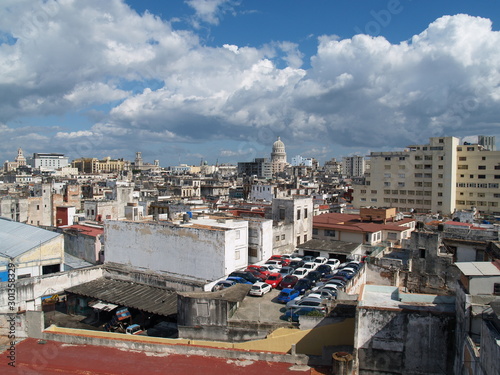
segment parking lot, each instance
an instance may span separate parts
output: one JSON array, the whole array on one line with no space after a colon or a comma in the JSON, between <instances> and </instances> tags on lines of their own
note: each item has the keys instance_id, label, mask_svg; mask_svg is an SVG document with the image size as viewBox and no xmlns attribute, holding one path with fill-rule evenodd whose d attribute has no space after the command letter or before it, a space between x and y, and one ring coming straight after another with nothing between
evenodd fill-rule
<instances>
[{"instance_id":1,"label":"parking lot","mask_svg":"<svg viewBox=\"0 0 500 375\"><path fill-rule=\"evenodd\" d=\"M289 324L284 320L279 319L284 313L286 305L276 302L276 298L281 290L273 289L262 297L246 296L233 316L230 320L253 321L260 322Z\"/></svg>"}]
</instances>

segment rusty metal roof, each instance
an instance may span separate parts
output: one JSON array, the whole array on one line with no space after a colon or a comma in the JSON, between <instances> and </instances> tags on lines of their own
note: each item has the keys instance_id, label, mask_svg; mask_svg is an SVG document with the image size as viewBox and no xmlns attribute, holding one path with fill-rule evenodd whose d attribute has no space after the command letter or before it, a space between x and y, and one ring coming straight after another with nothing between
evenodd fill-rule
<instances>
[{"instance_id":1,"label":"rusty metal roof","mask_svg":"<svg viewBox=\"0 0 500 375\"><path fill-rule=\"evenodd\" d=\"M110 279L104 277L66 289L67 292L97 299L122 306L133 308L160 315L167 316L177 313L177 292L157 287L126 281Z\"/></svg>"}]
</instances>

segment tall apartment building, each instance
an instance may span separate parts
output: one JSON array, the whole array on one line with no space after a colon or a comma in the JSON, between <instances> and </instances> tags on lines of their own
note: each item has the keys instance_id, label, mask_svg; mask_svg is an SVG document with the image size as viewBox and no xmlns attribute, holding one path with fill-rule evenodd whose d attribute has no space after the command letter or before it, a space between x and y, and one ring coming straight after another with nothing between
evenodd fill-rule
<instances>
[{"instance_id":1,"label":"tall apartment building","mask_svg":"<svg viewBox=\"0 0 500 375\"><path fill-rule=\"evenodd\" d=\"M362 176L365 172L365 160L363 156L359 156L355 155L357 156L343 157L342 168L342 172L344 176L351 177L357 177Z\"/></svg>"},{"instance_id":2,"label":"tall apartment building","mask_svg":"<svg viewBox=\"0 0 500 375\"><path fill-rule=\"evenodd\" d=\"M498 206L500 195L500 151L491 151L480 145L459 145L459 139L454 137L432 137L427 145L412 145L403 151L389 152L372 152L369 156L368 168L365 174L366 180L365 185L353 185L354 207L364 206L395 207L400 211L430 212L434 213L451 214L456 210L476 208L482 213L500 213Z\"/></svg>"}]
</instances>

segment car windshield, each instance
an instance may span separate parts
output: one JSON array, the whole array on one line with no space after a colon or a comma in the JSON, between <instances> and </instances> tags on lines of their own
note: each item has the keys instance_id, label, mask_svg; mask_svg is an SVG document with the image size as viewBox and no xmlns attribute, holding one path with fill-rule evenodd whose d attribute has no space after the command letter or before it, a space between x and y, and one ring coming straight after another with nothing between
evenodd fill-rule
<instances>
[{"instance_id":1,"label":"car windshield","mask_svg":"<svg viewBox=\"0 0 500 375\"><path fill-rule=\"evenodd\" d=\"M278 278L278 276L276 275L272 275L268 277L268 280L277 280Z\"/></svg>"},{"instance_id":2,"label":"car windshield","mask_svg":"<svg viewBox=\"0 0 500 375\"><path fill-rule=\"evenodd\" d=\"M295 279L295 277L291 276L286 276L283 281L286 282L293 282Z\"/></svg>"},{"instance_id":3,"label":"car windshield","mask_svg":"<svg viewBox=\"0 0 500 375\"><path fill-rule=\"evenodd\" d=\"M279 296L284 297L288 297L290 295L290 291L282 291Z\"/></svg>"},{"instance_id":4,"label":"car windshield","mask_svg":"<svg viewBox=\"0 0 500 375\"><path fill-rule=\"evenodd\" d=\"M254 290L260 290L260 286L253 285L251 289Z\"/></svg>"}]
</instances>

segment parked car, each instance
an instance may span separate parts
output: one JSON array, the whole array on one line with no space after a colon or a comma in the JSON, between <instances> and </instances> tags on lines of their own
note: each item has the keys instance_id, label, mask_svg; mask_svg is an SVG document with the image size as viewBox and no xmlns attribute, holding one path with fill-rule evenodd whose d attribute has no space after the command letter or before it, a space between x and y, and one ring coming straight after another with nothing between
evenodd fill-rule
<instances>
[{"instance_id":1,"label":"parked car","mask_svg":"<svg viewBox=\"0 0 500 375\"><path fill-rule=\"evenodd\" d=\"M319 272L320 273L322 277L327 274L331 274L332 273L332 269L329 265L325 264L322 264L318 266L315 271Z\"/></svg>"},{"instance_id":2,"label":"parked car","mask_svg":"<svg viewBox=\"0 0 500 375\"><path fill-rule=\"evenodd\" d=\"M289 265L291 267L295 269L302 267L302 265L306 262L304 262L301 260L294 260L292 259Z\"/></svg>"},{"instance_id":3,"label":"parked car","mask_svg":"<svg viewBox=\"0 0 500 375\"><path fill-rule=\"evenodd\" d=\"M291 275L286 275L282 280L278 286L279 289L293 288L297 282L299 280L297 276Z\"/></svg>"},{"instance_id":4,"label":"parked car","mask_svg":"<svg viewBox=\"0 0 500 375\"><path fill-rule=\"evenodd\" d=\"M253 284L254 283L259 281L253 274L248 271L235 271L231 273L230 272L229 276L234 276L243 278Z\"/></svg>"},{"instance_id":5,"label":"parked car","mask_svg":"<svg viewBox=\"0 0 500 375\"><path fill-rule=\"evenodd\" d=\"M271 265L275 267L276 268L281 268L282 266L281 260L269 260L264 264L269 265Z\"/></svg>"},{"instance_id":6,"label":"parked car","mask_svg":"<svg viewBox=\"0 0 500 375\"><path fill-rule=\"evenodd\" d=\"M300 292L296 290L291 288L284 288L280 293L277 298L277 301L281 303L286 303L300 296Z\"/></svg>"},{"instance_id":7,"label":"parked car","mask_svg":"<svg viewBox=\"0 0 500 375\"><path fill-rule=\"evenodd\" d=\"M336 275L336 276L340 276L344 277L348 280L352 279L355 275L357 273L347 270L340 270Z\"/></svg>"},{"instance_id":8,"label":"parked car","mask_svg":"<svg viewBox=\"0 0 500 375\"><path fill-rule=\"evenodd\" d=\"M299 321L299 317L303 315L312 314L310 313L315 312L316 315L319 310L313 307L309 307L305 306L295 309L287 310L283 316L283 319L288 321L297 322Z\"/></svg>"},{"instance_id":9,"label":"parked car","mask_svg":"<svg viewBox=\"0 0 500 375\"><path fill-rule=\"evenodd\" d=\"M282 255L274 254L276 255L272 255L268 260L275 260L279 261L282 266L285 266L289 264L290 262L290 258L286 256Z\"/></svg>"},{"instance_id":10,"label":"parked car","mask_svg":"<svg viewBox=\"0 0 500 375\"><path fill-rule=\"evenodd\" d=\"M253 283L241 277L233 276L231 276L226 279L226 280L233 281L236 283L249 284L253 284Z\"/></svg>"},{"instance_id":11,"label":"parked car","mask_svg":"<svg viewBox=\"0 0 500 375\"><path fill-rule=\"evenodd\" d=\"M306 306L313 307L319 310L323 311L327 310L323 300L319 298L304 296L306 297L297 298L288 302L286 305L287 310L288 309L294 309L300 307L304 307Z\"/></svg>"},{"instance_id":12,"label":"parked car","mask_svg":"<svg viewBox=\"0 0 500 375\"><path fill-rule=\"evenodd\" d=\"M315 257L314 256L306 255L302 257L302 262L303 260L305 264L307 262L311 262L313 261Z\"/></svg>"},{"instance_id":13,"label":"parked car","mask_svg":"<svg viewBox=\"0 0 500 375\"><path fill-rule=\"evenodd\" d=\"M315 270L318 266L319 265L313 262L306 262L303 266L302 268L304 268L308 270L309 271Z\"/></svg>"},{"instance_id":14,"label":"parked car","mask_svg":"<svg viewBox=\"0 0 500 375\"><path fill-rule=\"evenodd\" d=\"M315 286L315 287L311 289L311 292L315 292L319 290L328 290L336 294L338 289L342 287L341 286L337 284L328 284L320 283Z\"/></svg>"},{"instance_id":15,"label":"parked car","mask_svg":"<svg viewBox=\"0 0 500 375\"><path fill-rule=\"evenodd\" d=\"M355 269L357 272L363 265L363 263L356 261L351 261L345 266Z\"/></svg>"},{"instance_id":16,"label":"parked car","mask_svg":"<svg viewBox=\"0 0 500 375\"><path fill-rule=\"evenodd\" d=\"M311 291L311 293L307 294L307 297L311 297L329 300L331 299L335 299L336 295L336 292L335 292L330 289L319 289L315 291Z\"/></svg>"},{"instance_id":17,"label":"parked car","mask_svg":"<svg viewBox=\"0 0 500 375\"><path fill-rule=\"evenodd\" d=\"M301 279L305 277L309 271L310 270L308 270L304 268L299 268L295 270L292 275L293 275Z\"/></svg>"},{"instance_id":18,"label":"parked car","mask_svg":"<svg viewBox=\"0 0 500 375\"><path fill-rule=\"evenodd\" d=\"M317 257L313 260L314 263L321 264L325 264L328 260L328 258L319 256Z\"/></svg>"},{"instance_id":19,"label":"parked car","mask_svg":"<svg viewBox=\"0 0 500 375\"><path fill-rule=\"evenodd\" d=\"M347 283L343 280L341 279L337 279L331 278L333 279L328 280L325 285L337 285L340 289L340 287L344 287L346 284Z\"/></svg>"},{"instance_id":20,"label":"parked car","mask_svg":"<svg viewBox=\"0 0 500 375\"><path fill-rule=\"evenodd\" d=\"M308 290L312 288L312 286L313 286L311 281L307 279L303 278L301 279L299 279L293 288L299 291L301 293L299 294L303 294Z\"/></svg>"},{"instance_id":21,"label":"parked car","mask_svg":"<svg viewBox=\"0 0 500 375\"><path fill-rule=\"evenodd\" d=\"M287 266L283 266L279 271L280 274L284 277L290 274L292 274L295 270L294 268Z\"/></svg>"},{"instance_id":22,"label":"parked car","mask_svg":"<svg viewBox=\"0 0 500 375\"><path fill-rule=\"evenodd\" d=\"M271 264L264 264L260 266L269 272L269 274L276 272L278 272L281 267L277 267Z\"/></svg>"},{"instance_id":23,"label":"parked car","mask_svg":"<svg viewBox=\"0 0 500 375\"><path fill-rule=\"evenodd\" d=\"M340 263L341 262L337 259L331 258L330 259L329 258L325 264L329 265L333 269L335 269L339 267Z\"/></svg>"},{"instance_id":24,"label":"parked car","mask_svg":"<svg viewBox=\"0 0 500 375\"><path fill-rule=\"evenodd\" d=\"M246 269L246 271L251 273L254 277L260 281L264 281L266 280L268 275L261 272L253 268L249 268L251 269Z\"/></svg>"},{"instance_id":25,"label":"parked car","mask_svg":"<svg viewBox=\"0 0 500 375\"><path fill-rule=\"evenodd\" d=\"M319 272L315 271L311 271L303 278L308 279L311 281L314 286L318 280L321 278L321 274Z\"/></svg>"},{"instance_id":26,"label":"parked car","mask_svg":"<svg viewBox=\"0 0 500 375\"><path fill-rule=\"evenodd\" d=\"M258 296L262 296L267 293L271 291L271 289L272 289L270 285L264 282L255 282L257 283L253 284L249 292L249 295Z\"/></svg>"},{"instance_id":27,"label":"parked car","mask_svg":"<svg viewBox=\"0 0 500 375\"><path fill-rule=\"evenodd\" d=\"M280 273L273 273L269 275L265 282L270 285L271 285L272 288L276 288L279 284L282 281L283 277Z\"/></svg>"},{"instance_id":28,"label":"parked car","mask_svg":"<svg viewBox=\"0 0 500 375\"><path fill-rule=\"evenodd\" d=\"M212 288L212 292L220 290L236 285L236 283L235 281L227 280L220 280L222 281L218 281Z\"/></svg>"},{"instance_id":29,"label":"parked car","mask_svg":"<svg viewBox=\"0 0 500 375\"><path fill-rule=\"evenodd\" d=\"M268 267L260 265L249 265L247 268L247 270L253 269L266 275L266 276L273 272L269 270Z\"/></svg>"},{"instance_id":30,"label":"parked car","mask_svg":"<svg viewBox=\"0 0 500 375\"><path fill-rule=\"evenodd\" d=\"M331 278L328 282L329 283L333 280L341 280L344 284L345 286L348 282L350 280L345 277L345 276L337 274Z\"/></svg>"}]
</instances>

